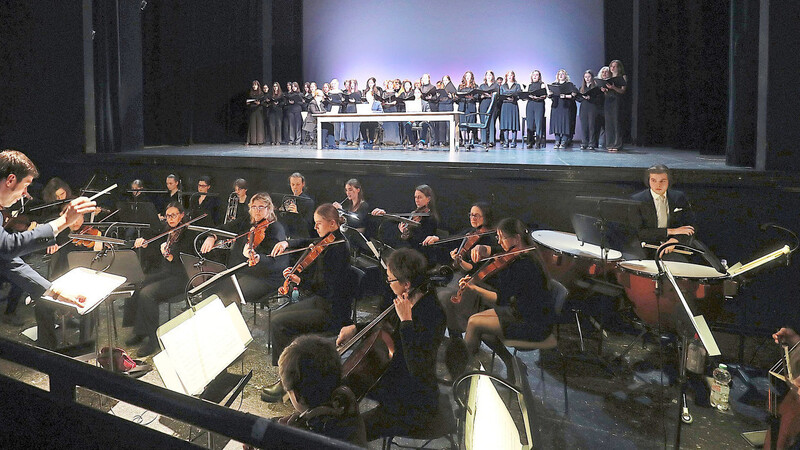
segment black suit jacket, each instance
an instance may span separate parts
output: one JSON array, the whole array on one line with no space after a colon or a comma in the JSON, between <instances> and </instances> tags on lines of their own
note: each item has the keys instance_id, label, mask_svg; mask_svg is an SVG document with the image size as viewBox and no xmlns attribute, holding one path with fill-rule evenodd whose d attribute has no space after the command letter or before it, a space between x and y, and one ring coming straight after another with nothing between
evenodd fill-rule
<instances>
[{"instance_id":1,"label":"black suit jacket","mask_svg":"<svg viewBox=\"0 0 800 450\"><path fill-rule=\"evenodd\" d=\"M642 241L650 243L659 243L668 240L667 229L658 227L657 213L654 201L649 188L630 196L632 199L640 202L639 211L638 236ZM668 189L666 194L668 203L668 228L674 228L686 225L693 225L695 221L694 215L691 209L691 205L683 192L678 190ZM676 236L680 241L682 236Z\"/></svg>"},{"instance_id":2,"label":"black suit jacket","mask_svg":"<svg viewBox=\"0 0 800 450\"><path fill-rule=\"evenodd\" d=\"M8 280L30 295L32 299L37 299L50 287L50 283L31 268L21 257L34 251L45 248L49 243L53 242L54 236L52 227L48 224L42 224L30 231L15 233L9 233L0 227L0 270Z\"/></svg>"}]
</instances>

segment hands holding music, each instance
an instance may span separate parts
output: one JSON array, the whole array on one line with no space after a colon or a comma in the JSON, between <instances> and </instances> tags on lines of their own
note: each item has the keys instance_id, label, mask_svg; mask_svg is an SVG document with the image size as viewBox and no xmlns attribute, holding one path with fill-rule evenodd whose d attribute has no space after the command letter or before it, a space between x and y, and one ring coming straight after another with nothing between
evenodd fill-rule
<instances>
[{"instance_id":1,"label":"hands holding music","mask_svg":"<svg viewBox=\"0 0 800 450\"><path fill-rule=\"evenodd\" d=\"M270 254L270 255L274 257L279 255L283 253L288 247L288 242L286 241L281 241L276 244L273 248Z\"/></svg>"},{"instance_id":2,"label":"hands holding music","mask_svg":"<svg viewBox=\"0 0 800 450\"><path fill-rule=\"evenodd\" d=\"M299 276L296 274L292 273L292 268L290 267L286 267L288 268L284 269L283 274L284 278L288 278L292 283L296 284L300 284L301 280Z\"/></svg>"},{"instance_id":3,"label":"hands holding music","mask_svg":"<svg viewBox=\"0 0 800 450\"><path fill-rule=\"evenodd\" d=\"M252 265L258 264L260 260L260 255L257 253L253 252L252 256L251 253L251 248L249 243L244 246L242 253L245 258L252 259Z\"/></svg>"},{"instance_id":4,"label":"hands holding music","mask_svg":"<svg viewBox=\"0 0 800 450\"><path fill-rule=\"evenodd\" d=\"M432 236L428 236L422 241L421 245L425 246L430 245L434 243L439 241L441 239L437 236L433 235ZM451 252L451 258L454 254L454 252Z\"/></svg>"},{"instance_id":5,"label":"hands holding music","mask_svg":"<svg viewBox=\"0 0 800 450\"><path fill-rule=\"evenodd\" d=\"M148 246L147 245L144 238L137 238L134 243L133 247L136 248L145 248Z\"/></svg>"},{"instance_id":6,"label":"hands holding music","mask_svg":"<svg viewBox=\"0 0 800 450\"><path fill-rule=\"evenodd\" d=\"M783 327L771 336L775 341L778 344L786 345L791 347L800 342L800 336L794 329Z\"/></svg>"},{"instance_id":7,"label":"hands holding music","mask_svg":"<svg viewBox=\"0 0 800 450\"><path fill-rule=\"evenodd\" d=\"M340 331L336 340L336 346L338 347L349 341L356 333L356 325L347 325L349 326L342 327Z\"/></svg>"},{"instance_id":8,"label":"hands holding music","mask_svg":"<svg viewBox=\"0 0 800 450\"><path fill-rule=\"evenodd\" d=\"M212 250L214 246L216 243L216 238L213 236L208 236L204 241L201 247L200 252L203 253L207 253Z\"/></svg>"},{"instance_id":9,"label":"hands holding music","mask_svg":"<svg viewBox=\"0 0 800 450\"><path fill-rule=\"evenodd\" d=\"M294 213L298 213L297 205L296 202L290 202L285 205L285 209L287 212Z\"/></svg>"},{"instance_id":10,"label":"hands holding music","mask_svg":"<svg viewBox=\"0 0 800 450\"><path fill-rule=\"evenodd\" d=\"M411 310L413 305L408 296L408 292L406 291L399 295L394 299L394 303L397 314L401 321L408 321L412 320L412 314Z\"/></svg>"}]
</instances>

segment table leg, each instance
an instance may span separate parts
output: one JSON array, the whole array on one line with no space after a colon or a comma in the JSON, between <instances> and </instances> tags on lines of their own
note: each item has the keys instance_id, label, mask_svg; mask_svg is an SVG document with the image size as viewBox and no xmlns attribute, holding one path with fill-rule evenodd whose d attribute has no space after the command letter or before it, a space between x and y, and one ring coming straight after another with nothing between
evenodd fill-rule
<instances>
[{"instance_id":1,"label":"table leg","mask_svg":"<svg viewBox=\"0 0 800 450\"><path fill-rule=\"evenodd\" d=\"M455 138L456 135L455 130L455 116L450 114L449 119L449 124L450 124L449 128L450 150L451 153L456 151L457 144Z\"/></svg>"},{"instance_id":2,"label":"table leg","mask_svg":"<svg viewBox=\"0 0 800 450\"><path fill-rule=\"evenodd\" d=\"M317 128L316 132L317 136L317 150L321 150L322 148L322 123L318 118L317 123Z\"/></svg>"}]
</instances>

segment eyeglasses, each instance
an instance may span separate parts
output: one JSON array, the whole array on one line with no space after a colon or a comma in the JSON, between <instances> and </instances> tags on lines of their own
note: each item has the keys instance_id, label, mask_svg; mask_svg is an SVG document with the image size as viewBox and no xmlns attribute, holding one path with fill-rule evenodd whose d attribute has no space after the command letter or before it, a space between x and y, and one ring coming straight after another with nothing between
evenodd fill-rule
<instances>
[{"instance_id":1,"label":"eyeglasses","mask_svg":"<svg viewBox=\"0 0 800 450\"><path fill-rule=\"evenodd\" d=\"M482 214L477 214L469 213L469 218L481 218L482 216Z\"/></svg>"},{"instance_id":2,"label":"eyeglasses","mask_svg":"<svg viewBox=\"0 0 800 450\"><path fill-rule=\"evenodd\" d=\"M253 205L255 206L251 206L248 208L252 211L257 211L262 212L266 210L267 208L267 206L257 206Z\"/></svg>"},{"instance_id":3,"label":"eyeglasses","mask_svg":"<svg viewBox=\"0 0 800 450\"><path fill-rule=\"evenodd\" d=\"M388 279L386 280L387 284L392 285L390 284L399 280L396 278L392 279Z\"/></svg>"},{"instance_id":4,"label":"eyeglasses","mask_svg":"<svg viewBox=\"0 0 800 450\"><path fill-rule=\"evenodd\" d=\"M182 214L178 213L174 213L170 214L167 214L164 216L168 219L173 219L178 217Z\"/></svg>"}]
</instances>

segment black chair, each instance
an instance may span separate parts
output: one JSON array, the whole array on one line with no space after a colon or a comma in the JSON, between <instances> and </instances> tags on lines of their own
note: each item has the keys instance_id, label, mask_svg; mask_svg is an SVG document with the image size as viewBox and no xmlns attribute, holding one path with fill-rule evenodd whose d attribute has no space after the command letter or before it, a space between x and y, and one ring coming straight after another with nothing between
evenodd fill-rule
<instances>
[{"instance_id":1,"label":"black chair","mask_svg":"<svg viewBox=\"0 0 800 450\"><path fill-rule=\"evenodd\" d=\"M457 425L455 420L451 403L448 395L439 393L439 407L436 416L431 423L421 429L415 430L403 435L392 435L383 437L382 449L387 450L391 448L395 438L400 438L426 441L419 447L398 446L402 448L415 448L420 449L425 448L428 444L437 439L446 438L450 444L450 448L454 450L458 448L454 435L457 433Z\"/></svg>"},{"instance_id":2,"label":"black chair","mask_svg":"<svg viewBox=\"0 0 800 450\"><path fill-rule=\"evenodd\" d=\"M461 121L459 125L460 130L472 131L470 141L466 146L467 149L473 149L475 146L474 141L474 137L479 131L488 129L488 126L496 120L497 114L496 101L497 97L497 93L493 93L486 113L481 113L479 112L466 114L461 116ZM464 120L473 116L476 118L476 122L472 123L465 123ZM485 122L481 122L482 117L486 118Z\"/></svg>"}]
</instances>

